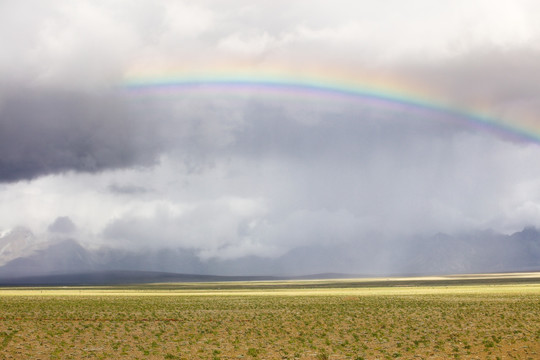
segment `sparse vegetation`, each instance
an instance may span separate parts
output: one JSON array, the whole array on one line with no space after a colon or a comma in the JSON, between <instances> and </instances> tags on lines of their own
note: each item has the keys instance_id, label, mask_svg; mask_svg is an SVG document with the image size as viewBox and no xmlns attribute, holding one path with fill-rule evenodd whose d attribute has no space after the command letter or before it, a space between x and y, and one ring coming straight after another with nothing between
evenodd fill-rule
<instances>
[{"instance_id":1,"label":"sparse vegetation","mask_svg":"<svg viewBox=\"0 0 540 360\"><path fill-rule=\"evenodd\" d=\"M534 359L540 356L540 285L448 287L356 289L276 290L205 290L201 292L154 288L128 289L98 289L0 290L0 355L4 359L42 358L53 359L104 358L135 359L151 358L162 359L378 359L440 358L509 358Z\"/></svg>"}]
</instances>

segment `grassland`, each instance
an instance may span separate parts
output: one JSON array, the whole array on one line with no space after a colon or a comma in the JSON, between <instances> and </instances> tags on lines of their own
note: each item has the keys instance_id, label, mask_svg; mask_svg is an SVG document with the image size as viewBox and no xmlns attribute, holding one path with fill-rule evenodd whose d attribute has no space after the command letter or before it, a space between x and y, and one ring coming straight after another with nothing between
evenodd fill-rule
<instances>
[{"instance_id":1,"label":"grassland","mask_svg":"<svg viewBox=\"0 0 540 360\"><path fill-rule=\"evenodd\" d=\"M0 289L0 359L7 359L244 359L449 359L540 359L540 282L493 284L488 283L464 284L459 281L442 284L433 278L419 286L395 284L396 279L389 281L393 286L367 286L365 282L382 280L360 280L240 283L167 284L121 287L28 288Z\"/></svg>"}]
</instances>

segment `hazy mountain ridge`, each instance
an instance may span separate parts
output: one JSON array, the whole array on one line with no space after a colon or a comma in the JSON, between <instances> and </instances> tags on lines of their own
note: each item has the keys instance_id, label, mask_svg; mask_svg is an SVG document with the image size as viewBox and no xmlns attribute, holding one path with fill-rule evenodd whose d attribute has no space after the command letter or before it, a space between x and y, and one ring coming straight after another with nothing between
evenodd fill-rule
<instances>
[{"instance_id":1,"label":"hazy mountain ridge","mask_svg":"<svg viewBox=\"0 0 540 360\"><path fill-rule=\"evenodd\" d=\"M40 274L68 273L72 272L91 271L99 269L99 264L93 261L91 253L75 240L67 239L66 240L52 241L42 245L45 247L32 251L28 256L22 256L10 261L0 268L0 276L4 277L13 276L28 276Z\"/></svg>"},{"instance_id":2,"label":"hazy mountain ridge","mask_svg":"<svg viewBox=\"0 0 540 360\"><path fill-rule=\"evenodd\" d=\"M4 265L10 261L27 255L38 249L40 245L42 245L30 230L24 227L20 226L10 230L2 232L0 236L0 266Z\"/></svg>"},{"instance_id":3,"label":"hazy mountain ridge","mask_svg":"<svg viewBox=\"0 0 540 360\"><path fill-rule=\"evenodd\" d=\"M499 234L487 231L464 234L459 236L440 234L428 237L403 240L399 246L390 246L382 240L373 242L368 246L355 243L343 243L330 246L307 246L295 249L277 258L250 256L232 260L213 259L202 261L194 250L178 248L139 251L105 247L94 249L86 248L74 239L67 238L44 242L38 242L28 229L18 228L0 238L1 259L8 259L0 269L0 279L53 274L69 274L125 270L209 275L218 274L227 276L238 275L275 275L279 276L330 273L377 275L384 274L440 274L534 270L540 269L540 231L534 228L527 228L510 235Z\"/></svg>"}]
</instances>

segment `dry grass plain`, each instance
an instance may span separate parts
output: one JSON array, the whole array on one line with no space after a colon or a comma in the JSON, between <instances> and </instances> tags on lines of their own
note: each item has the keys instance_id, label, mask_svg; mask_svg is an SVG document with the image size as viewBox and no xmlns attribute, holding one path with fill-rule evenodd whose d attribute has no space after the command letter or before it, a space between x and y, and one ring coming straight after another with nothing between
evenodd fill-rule
<instances>
[{"instance_id":1,"label":"dry grass plain","mask_svg":"<svg viewBox=\"0 0 540 360\"><path fill-rule=\"evenodd\" d=\"M385 286L369 287L366 280L359 280L356 288L353 280L325 281L241 283L177 284L119 287L27 288L0 288L0 359L320 359L540 359L540 281L520 284L466 284L455 283L433 286L428 281L418 286Z\"/></svg>"}]
</instances>

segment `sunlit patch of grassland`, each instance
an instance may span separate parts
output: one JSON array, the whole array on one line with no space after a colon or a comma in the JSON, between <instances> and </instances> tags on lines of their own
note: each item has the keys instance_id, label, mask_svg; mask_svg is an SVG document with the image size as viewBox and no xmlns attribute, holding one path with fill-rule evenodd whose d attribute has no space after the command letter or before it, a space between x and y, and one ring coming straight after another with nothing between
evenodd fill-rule
<instances>
[{"instance_id":1,"label":"sunlit patch of grassland","mask_svg":"<svg viewBox=\"0 0 540 360\"><path fill-rule=\"evenodd\" d=\"M540 284L518 284L514 285L466 285L444 286L409 286L347 288L322 288L252 289L225 289L199 290L147 288L138 289L117 287L104 288L96 287L30 288L0 288L0 296L136 296L260 296L361 296L424 295L483 294L487 295L492 294L540 294Z\"/></svg>"},{"instance_id":2,"label":"sunlit patch of grassland","mask_svg":"<svg viewBox=\"0 0 540 360\"><path fill-rule=\"evenodd\" d=\"M536 272L522 273L485 274L416 277L370 278L346 279L257 281L209 282L166 283L116 286L38 287L18 287L0 288L0 296L76 296L80 295L89 296L218 296L301 296L357 295L356 296L394 295L478 293L536 293L540 284L540 273ZM506 281L498 284L497 281Z\"/></svg>"}]
</instances>

